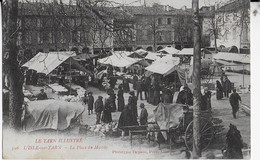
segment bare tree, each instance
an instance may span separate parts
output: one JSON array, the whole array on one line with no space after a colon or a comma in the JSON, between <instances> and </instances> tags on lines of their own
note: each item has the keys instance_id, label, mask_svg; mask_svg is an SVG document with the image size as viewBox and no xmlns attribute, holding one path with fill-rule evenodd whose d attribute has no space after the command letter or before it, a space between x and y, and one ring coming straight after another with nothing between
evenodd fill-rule
<instances>
[{"instance_id":1,"label":"bare tree","mask_svg":"<svg viewBox=\"0 0 260 160\"><path fill-rule=\"evenodd\" d=\"M56 51L61 42L59 41L60 35L57 31L62 31L66 32L73 33L77 32L82 26L83 21L89 20L90 18L95 16L106 27L102 28L109 32L113 33L121 30L125 31L125 28L122 28L122 26L115 26L111 20L115 16L108 10L106 10L105 6L111 6L115 3L105 0L86 0L74 1L69 4L65 4L62 0L56 1L43 0L34 2L27 0L20 4L19 5L18 0L8 0L3 3L3 30L4 34L3 45L4 57L3 61L4 75L6 75L8 79L9 99L9 127L17 130L21 130L21 120L23 100L24 99L22 87L23 81L23 75L17 59L18 57L18 48L17 44L18 34L20 31L23 35L24 26L20 26L19 23L18 18L22 18L23 14L33 14L34 18L42 15L46 16L51 17L51 20L47 17L45 23L42 23L43 27L47 28L55 34L52 36L56 38L53 41L55 44ZM70 17L82 20L81 21L78 26L74 20L72 25L68 18ZM36 33L36 30L32 27L27 29ZM107 36L106 32L104 37L102 37L102 42L104 42L103 38ZM43 33L45 38L49 37ZM73 43L79 43L77 40ZM20 43L20 47L24 46ZM90 42L86 40L85 43ZM23 5L24 2L27 5ZM18 12L20 13L18 16Z\"/></svg>"},{"instance_id":2,"label":"bare tree","mask_svg":"<svg viewBox=\"0 0 260 160\"><path fill-rule=\"evenodd\" d=\"M250 19L249 14L250 3L249 0L243 0L233 1L230 3L224 3L223 1L218 0L213 4L214 8L215 9L211 11L212 16L209 18L207 22L209 26L208 31L213 37L214 41L215 51L217 51L217 39L227 39L227 36L232 32L237 32L232 34L237 35L239 36L240 45L239 48L241 48L242 41L243 37L244 34L248 34L245 32L249 32Z\"/></svg>"},{"instance_id":3,"label":"bare tree","mask_svg":"<svg viewBox=\"0 0 260 160\"><path fill-rule=\"evenodd\" d=\"M4 50L6 55L4 60L3 61L4 69L6 66L6 74L8 79L9 85L9 127L18 131L21 129L21 118L23 99L23 94L22 90L23 78L21 71L19 68L17 58L18 52L18 48L16 44L17 40L18 32L17 28L18 6L18 0L9 0L4 2L4 10L6 11L7 15L4 20L5 25L6 27L6 31L5 35L6 37L5 41L6 47Z\"/></svg>"}]
</instances>

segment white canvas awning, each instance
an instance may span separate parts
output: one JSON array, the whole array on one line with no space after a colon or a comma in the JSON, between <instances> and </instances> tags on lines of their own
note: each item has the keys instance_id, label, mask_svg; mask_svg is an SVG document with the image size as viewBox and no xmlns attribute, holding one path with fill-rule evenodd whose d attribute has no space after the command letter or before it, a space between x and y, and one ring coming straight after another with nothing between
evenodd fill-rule
<instances>
[{"instance_id":1,"label":"white canvas awning","mask_svg":"<svg viewBox=\"0 0 260 160\"><path fill-rule=\"evenodd\" d=\"M176 54L180 51L175 48L171 46L172 47L166 47L158 51L159 52L163 52L169 54Z\"/></svg>"},{"instance_id":2,"label":"white canvas awning","mask_svg":"<svg viewBox=\"0 0 260 160\"><path fill-rule=\"evenodd\" d=\"M125 67L127 68L136 63L140 61L142 59L136 59L128 57L124 54L120 55L122 54L114 54L112 55L98 60L99 63L103 64L108 65L108 64L113 66L116 67L121 67L119 68Z\"/></svg>"},{"instance_id":3,"label":"white canvas awning","mask_svg":"<svg viewBox=\"0 0 260 160\"><path fill-rule=\"evenodd\" d=\"M179 64L180 60L178 57L173 57L169 58L169 57L167 58L163 58L160 60L158 59L153 63L149 66L145 68L146 70L151 72L160 74L164 76L168 75L174 71L175 69L176 71L176 66Z\"/></svg>"},{"instance_id":4,"label":"white canvas awning","mask_svg":"<svg viewBox=\"0 0 260 160\"><path fill-rule=\"evenodd\" d=\"M221 52L216 53L218 54L213 54L213 59L217 61L217 62L221 60L224 61L228 62L241 63L246 64L250 64L250 55L248 54L241 54L235 53Z\"/></svg>"},{"instance_id":5,"label":"white canvas awning","mask_svg":"<svg viewBox=\"0 0 260 160\"><path fill-rule=\"evenodd\" d=\"M139 49L133 52L136 53L142 56L143 55L147 53L149 51L147 51L143 49Z\"/></svg>"},{"instance_id":6,"label":"white canvas awning","mask_svg":"<svg viewBox=\"0 0 260 160\"><path fill-rule=\"evenodd\" d=\"M70 57L75 56L77 55L73 52L69 51L65 51L60 52L54 52L44 53L40 52L36 55L33 58L23 65L23 67L28 67L26 68L31 69L36 71L39 73L49 74L51 72L58 66L69 58Z\"/></svg>"},{"instance_id":7,"label":"white canvas awning","mask_svg":"<svg viewBox=\"0 0 260 160\"><path fill-rule=\"evenodd\" d=\"M185 56L193 56L194 48L183 48L182 50L175 54L176 55L183 56L187 55Z\"/></svg>"},{"instance_id":8,"label":"white canvas awning","mask_svg":"<svg viewBox=\"0 0 260 160\"><path fill-rule=\"evenodd\" d=\"M154 61L155 60L160 56L166 56L164 54L152 52L148 52L148 53L145 58L145 59Z\"/></svg>"}]
</instances>

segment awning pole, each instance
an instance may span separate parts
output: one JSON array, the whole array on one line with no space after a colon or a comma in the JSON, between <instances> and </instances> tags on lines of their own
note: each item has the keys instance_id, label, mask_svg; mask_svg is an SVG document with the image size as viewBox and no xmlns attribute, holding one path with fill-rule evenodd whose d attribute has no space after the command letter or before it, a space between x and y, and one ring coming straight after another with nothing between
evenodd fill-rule
<instances>
[{"instance_id":1,"label":"awning pole","mask_svg":"<svg viewBox=\"0 0 260 160\"><path fill-rule=\"evenodd\" d=\"M243 89L244 87L244 63L243 65Z\"/></svg>"},{"instance_id":2,"label":"awning pole","mask_svg":"<svg viewBox=\"0 0 260 160\"><path fill-rule=\"evenodd\" d=\"M70 73L70 93L69 93L71 96L71 90L72 82L71 69L71 57L69 63L70 64L69 67L70 72L69 70Z\"/></svg>"}]
</instances>

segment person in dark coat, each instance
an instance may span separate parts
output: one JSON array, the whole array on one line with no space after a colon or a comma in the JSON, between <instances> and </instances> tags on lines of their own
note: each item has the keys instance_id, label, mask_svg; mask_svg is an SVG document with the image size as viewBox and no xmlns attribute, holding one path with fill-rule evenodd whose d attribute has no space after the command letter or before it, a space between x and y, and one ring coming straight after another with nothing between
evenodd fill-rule
<instances>
[{"instance_id":1,"label":"person in dark coat","mask_svg":"<svg viewBox=\"0 0 260 160\"><path fill-rule=\"evenodd\" d=\"M181 92L180 90L180 94L179 92L176 103L191 105L193 105L193 94L192 94L190 89L186 86L186 88L185 86Z\"/></svg>"},{"instance_id":2,"label":"person in dark coat","mask_svg":"<svg viewBox=\"0 0 260 160\"><path fill-rule=\"evenodd\" d=\"M143 100L142 98L142 94L143 84L141 79L139 79L137 83L136 90L137 88L137 100L140 93L140 99Z\"/></svg>"},{"instance_id":3,"label":"person in dark coat","mask_svg":"<svg viewBox=\"0 0 260 160\"><path fill-rule=\"evenodd\" d=\"M163 96L163 103L172 103L172 97L171 93L169 89L166 89Z\"/></svg>"},{"instance_id":4,"label":"person in dark coat","mask_svg":"<svg viewBox=\"0 0 260 160\"><path fill-rule=\"evenodd\" d=\"M149 95L148 99L148 103L152 104L151 103L153 102L154 92L154 88L150 83L148 90L148 97Z\"/></svg>"},{"instance_id":5,"label":"person in dark coat","mask_svg":"<svg viewBox=\"0 0 260 160\"><path fill-rule=\"evenodd\" d=\"M118 128L122 129L123 131L122 135L124 136L128 134L128 129L124 128L126 126L133 126L138 125L138 124L137 120L133 114L132 109L131 111L131 107L130 105L126 105L120 115L118 123Z\"/></svg>"},{"instance_id":6,"label":"person in dark coat","mask_svg":"<svg viewBox=\"0 0 260 160\"><path fill-rule=\"evenodd\" d=\"M89 91L87 99L88 109L88 113L90 116L90 111L92 115L93 111L94 98L91 91L90 93Z\"/></svg>"},{"instance_id":7,"label":"person in dark coat","mask_svg":"<svg viewBox=\"0 0 260 160\"><path fill-rule=\"evenodd\" d=\"M125 93L128 93L130 91L128 79L124 78L123 81L123 89Z\"/></svg>"},{"instance_id":8,"label":"person in dark coat","mask_svg":"<svg viewBox=\"0 0 260 160\"><path fill-rule=\"evenodd\" d=\"M231 93L231 82L227 77L226 75L223 81L223 89L225 97L229 98L227 97L229 97L229 93Z\"/></svg>"},{"instance_id":9,"label":"person in dark coat","mask_svg":"<svg viewBox=\"0 0 260 160\"><path fill-rule=\"evenodd\" d=\"M33 70L32 73L31 82L32 80L32 85L35 85L33 86L37 85L38 80L38 76L37 72Z\"/></svg>"},{"instance_id":10,"label":"person in dark coat","mask_svg":"<svg viewBox=\"0 0 260 160\"><path fill-rule=\"evenodd\" d=\"M212 109L211 108L211 93L208 89L207 86L204 90L204 95L202 95L202 102L201 107L202 105L201 110L203 111Z\"/></svg>"},{"instance_id":11,"label":"person in dark coat","mask_svg":"<svg viewBox=\"0 0 260 160\"><path fill-rule=\"evenodd\" d=\"M110 93L111 104L111 108L112 106L111 110L112 108L111 112L115 112L116 110L116 101L115 103L116 99L116 93L115 95L114 90L111 95Z\"/></svg>"},{"instance_id":12,"label":"person in dark coat","mask_svg":"<svg viewBox=\"0 0 260 160\"><path fill-rule=\"evenodd\" d=\"M135 74L134 73L133 80L133 89L136 90L138 79L137 75Z\"/></svg>"},{"instance_id":13,"label":"person in dark coat","mask_svg":"<svg viewBox=\"0 0 260 160\"><path fill-rule=\"evenodd\" d=\"M41 91L37 96L37 100L44 100L48 99L47 95L44 91L44 89L39 90Z\"/></svg>"},{"instance_id":14,"label":"person in dark coat","mask_svg":"<svg viewBox=\"0 0 260 160\"><path fill-rule=\"evenodd\" d=\"M149 97L148 99L149 95L149 89L151 81L150 82L150 77L144 77L143 82L143 90L145 95L145 99L146 99L148 103L148 101Z\"/></svg>"},{"instance_id":15,"label":"person in dark coat","mask_svg":"<svg viewBox=\"0 0 260 160\"><path fill-rule=\"evenodd\" d=\"M158 105L160 102L160 88L159 83L156 83L154 87L153 99L153 103L151 104L155 105Z\"/></svg>"},{"instance_id":16,"label":"person in dark coat","mask_svg":"<svg viewBox=\"0 0 260 160\"><path fill-rule=\"evenodd\" d=\"M123 95L124 93L122 87L122 85L119 85L119 88L117 96L118 96L118 111L123 111L125 104Z\"/></svg>"},{"instance_id":17,"label":"person in dark coat","mask_svg":"<svg viewBox=\"0 0 260 160\"><path fill-rule=\"evenodd\" d=\"M223 88L220 82L217 80L216 83L216 96L217 100L218 100L223 98Z\"/></svg>"},{"instance_id":18,"label":"person in dark coat","mask_svg":"<svg viewBox=\"0 0 260 160\"><path fill-rule=\"evenodd\" d=\"M112 117L111 112L112 108L111 103L111 97L109 97L109 98L105 100L104 108L103 112L102 119L101 119L103 123L108 123L112 122Z\"/></svg>"},{"instance_id":19,"label":"person in dark coat","mask_svg":"<svg viewBox=\"0 0 260 160\"><path fill-rule=\"evenodd\" d=\"M144 103L141 103L140 105L141 111L139 121L140 119L140 125L147 125L148 113L145 107Z\"/></svg>"},{"instance_id":20,"label":"person in dark coat","mask_svg":"<svg viewBox=\"0 0 260 160\"><path fill-rule=\"evenodd\" d=\"M104 108L103 101L102 99L104 98L102 96L98 96L98 99L96 100L94 105L95 105L96 120L96 124L100 124L101 114Z\"/></svg>"},{"instance_id":21,"label":"person in dark coat","mask_svg":"<svg viewBox=\"0 0 260 160\"><path fill-rule=\"evenodd\" d=\"M229 130L226 135L226 145L223 154L224 155L223 158L226 159L243 159L243 152L242 154L243 142L242 137L240 133L240 132L235 125L230 124L230 126Z\"/></svg>"},{"instance_id":22,"label":"person in dark coat","mask_svg":"<svg viewBox=\"0 0 260 160\"><path fill-rule=\"evenodd\" d=\"M115 85L116 85L117 79L115 76L111 76L109 79L109 83L111 88L114 89Z\"/></svg>"},{"instance_id":23,"label":"person in dark coat","mask_svg":"<svg viewBox=\"0 0 260 160\"><path fill-rule=\"evenodd\" d=\"M137 112L137 97L135 96L134 91L130 91L129 93L130 95L128 100L128 104L131 108L132 114L133 112L133 115L135 118L136 119L138 115Z\"/></svg>"},{"instance_id":24,"label":"person in dark coat","mask_svg":"<svg viewBox=\"0 0 260 160\"><path fill-rule=\"evenodd\" d=\"M234 118L236 118L236 114L239 109L239 101L241 104L241 98L237 92L236 94L236 89L233 89L233 93L231 94L229 99L232 109L232 113Z\"/></svg>"}]
</instances>

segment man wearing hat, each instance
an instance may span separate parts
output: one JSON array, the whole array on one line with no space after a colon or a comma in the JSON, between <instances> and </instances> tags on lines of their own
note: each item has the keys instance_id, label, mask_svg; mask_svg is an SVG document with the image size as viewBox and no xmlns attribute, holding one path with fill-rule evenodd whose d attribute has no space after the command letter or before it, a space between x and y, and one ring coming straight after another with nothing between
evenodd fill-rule
<instances>
[{"instance_id":1,"label":"man wearing hat","mask_svg":"<svg viewBox=\"0 0 260 160\"><path fill-rule=\"evenodd\" d=\"M102 96L98 96L98 98L95 102L95 106L96 118L96 124L100 124L101 114L103 110L104 106L103 105L103 100L102 102L103 97Z\"/></svg>"},{"instance_id":2,"label":"man wearing hat","mask_svg":"<svg viewBox=\"0 0 260 160\"><path fill-rule=\"evenodd\" d=\"M39 90L41 91L37 96L37 100L43 100L48 99L47 96L47 95L44 91L44 89Z\"/></svg>"},{"instance_id":3,"label":"man wearing hat","mask_svg":"<svg viewBox=\"0 0 260 160\"><path fill-rule=\"evenodd\" d=\"M137 114L138 116L137 111L137 97L135 95L134 91L130 91L129 93L130 95L128 101L128 105L130 105L132 113L133 113L133 117L137 118Z\"/></svg>"},{"instance_id":4,"label":"man wearing hat","mask_svg":"<svg viewBox=\"0 0 260 160\"><path fill-rule=\"evenodd\" d=\"M87 102L88 106L88 115L90 115L90 112L93 113L93 110L94 98L92 94L92 92L88 92Z\"/></svg>"},{"instance_id":5,"label":"man wearing hat","mask_svg":"<svg viewBox=\"0 0 260 160\"><path fill-rule=\"evenodd\" d=\"M148 113L143 102L142 104L141 102L140 106L141 110L140 117L139 121L140 119L140 125L146 125L147 123Z\"/></svg>"}]
</instances>

